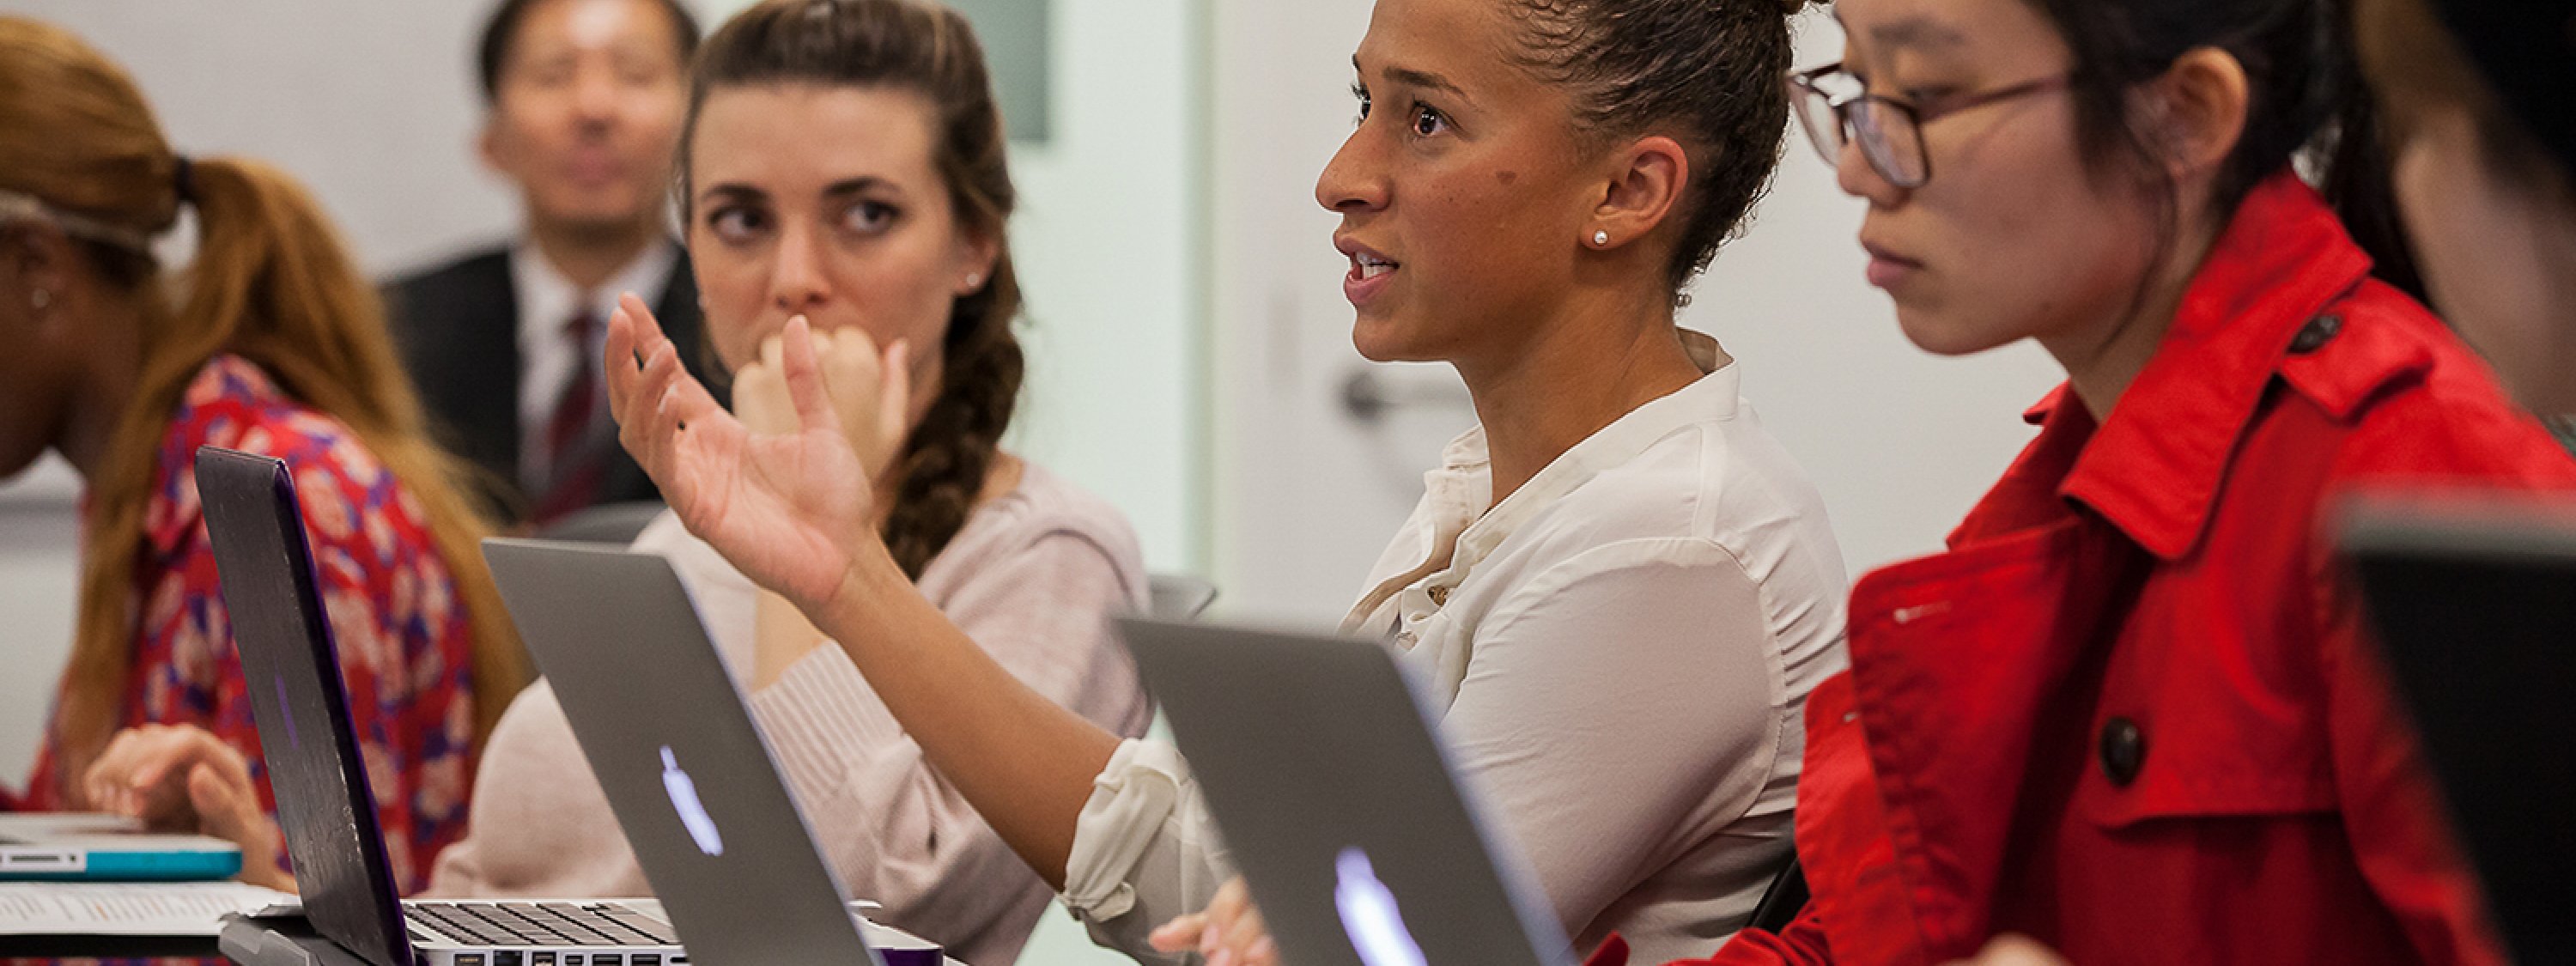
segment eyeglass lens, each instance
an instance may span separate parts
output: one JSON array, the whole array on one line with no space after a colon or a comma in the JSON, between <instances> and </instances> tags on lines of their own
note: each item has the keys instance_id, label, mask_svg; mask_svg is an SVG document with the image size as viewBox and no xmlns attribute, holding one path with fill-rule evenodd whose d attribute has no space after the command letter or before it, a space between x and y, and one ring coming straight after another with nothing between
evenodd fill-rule
<instances>
[{"instance_id":1,"label":"eyeglass lens","mask_svg":"<svg viewBox=\"0 0 2576 966\"><path fill-rule=\"evenodd\" d=\"M1824 75L1792 86L1794 105L1811 144L1828 164L1836 164L1848 137L1858 137L1864 156L1880 176L1899 188L1921 187L1929 177L1918 125L1900 107L1862 95L1847 75Z\"/></svg>"},{"instance_id":2,"label":"eyeglass lens","mask_svg":"<svg viewBox=\"0 0 2576 966\"><path fill-rule=\"evenodd\" d=\"M1853 103L1849 108L1852 126L1872 164L1892 185L1909 188L1921 186L1926 180L1925 160L1920 140L1919 126L1899 108L1874 99L1866 99Z\"/></svg>"},{"instance_id":3,"label":"eyeglass lens","mask_svg":"<svg viewBox=\"0 0 2576 966\"><path fill-rule=\"evenodd\" d=\"M1805 86L1792 86L1793 103L1796 107L1800 124L1805 131L1811 145L1829 165L1836 163L1845 139L1841 120L1827 97Z\"/></svg>"}]
</instances>

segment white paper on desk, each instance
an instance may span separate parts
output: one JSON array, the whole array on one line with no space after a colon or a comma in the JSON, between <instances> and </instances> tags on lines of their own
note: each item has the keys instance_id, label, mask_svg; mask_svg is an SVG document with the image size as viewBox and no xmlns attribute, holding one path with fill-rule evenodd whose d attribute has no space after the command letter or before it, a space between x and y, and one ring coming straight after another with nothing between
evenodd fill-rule
<instances>
[{"instance_id":1,"label":"white paper on desk","mask_svg":"<svg viewBox=\"0 0 2576 966\"><path fill-rule=\"evenodd\" d=\"M0 883L0 935L218 936L224 914L259 910L274 904L297 902L293 895L237 882L201 882L197 883Z\"/></svg>"}]
</instances>

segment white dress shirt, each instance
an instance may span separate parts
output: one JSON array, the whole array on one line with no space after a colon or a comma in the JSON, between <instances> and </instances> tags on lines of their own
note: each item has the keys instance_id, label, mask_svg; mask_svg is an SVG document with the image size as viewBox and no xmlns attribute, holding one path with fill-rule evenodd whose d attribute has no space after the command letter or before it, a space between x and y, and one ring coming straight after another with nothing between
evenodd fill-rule
<instances>
[{"instance_id":1,"label":"white dress shirt","mask_svg":"<svg viewBox=\"0 0 2576 966\"><path fill-rule=\"evenodd\" d=\"M1481 428L1452 442L1413 514L1378 563L1344 629L1386 635L1432 686L1444 734L1508 840L1517 843L1579 950L1588 951L1613 930L1627 938L1639 963L1706 954L1744 923L1791 846L1791 814L1803 748L1802 704L1812 687L1842 669L1846 573L1820 497L1791 457L1757 424L1732 364L1634 411L1567 451L1498 505L1491 503L1491 469ZM1199 910L1232 869L1185 762L1168 743L1128 740L1111 759L1080 817L1062 899L1103 943L1150 958L1144 934L1170 917ZM1705 370L1717 357L1712 340L1684 333Z\"/></svg>"},{"instance_id":2,"label":"white dress shirt","mask_svg":"<svg viewBox=\"0 0 2576 966\"><path fill-rule=\"evenodd\" d=\"M596 289L585 291L563 276L533 243L523 240L512 248L510 266L518 318L518 343L521 373L518 407L521 430L520 481L529 493L540 493L549 482L547 435L560 396L582 366L597 370L603 357L606 321L616 309L620 295L632 291L652 303L665 290L679 253L676 243L659 238L638 257ZM586 345L575 345L566 328L579 309L591 310L598 323ZM600 419L607 420L603 404Z\"/></svg>"}]
</instances>

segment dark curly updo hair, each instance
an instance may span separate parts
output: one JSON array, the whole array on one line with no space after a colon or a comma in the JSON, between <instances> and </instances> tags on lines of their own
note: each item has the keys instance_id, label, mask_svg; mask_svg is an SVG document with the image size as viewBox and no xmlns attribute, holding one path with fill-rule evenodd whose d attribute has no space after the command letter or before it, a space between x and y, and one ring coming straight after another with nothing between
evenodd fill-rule
<instances>
[{"instance_id":1,"label":"dark curly updo hair","mask_svg":"<svg viewBox=\"0 0 2576 966\"><path fill-rule=\"evenodd\" d=\"M1679 207L1687 221L1668 270L1677 305L1687 303L1682 290L1712 262L1720 247L1737 233L1768 186L1780 158L1789 115L1783 84L1794 54L1788 19L1811 5L1810 0L1510 0L1523 8L1525 66L1573 93L1578 130L1604 140L1658 133L1674 137L1691 155L1691 182Z\"/></svg>"},{"instance_id":2,"label":"dark curly updo hair","mask_svg":"<svg viewBox=\"0 0 2576 966\"><path fill-rule=\"evenodd\" d=\"M940 391L903 446L896 490L883 536L895 560L915 579L955 536L973 508L1014 412L1024 377L1024 356L1012 327L1023 305L1004 228L1017 200L1006 162L1006 140L980 46L967 20L947 8L918 0L766 0L735 16L706 41L696 64L677 168L683 212L688 206L689 157L700 112L710 92L718 88L787 83L902 89L920 94L935 108L935 160L961 228L996 245L996 262L984 287L955 300L943 343Z\"/></svg>"}]
</instances>

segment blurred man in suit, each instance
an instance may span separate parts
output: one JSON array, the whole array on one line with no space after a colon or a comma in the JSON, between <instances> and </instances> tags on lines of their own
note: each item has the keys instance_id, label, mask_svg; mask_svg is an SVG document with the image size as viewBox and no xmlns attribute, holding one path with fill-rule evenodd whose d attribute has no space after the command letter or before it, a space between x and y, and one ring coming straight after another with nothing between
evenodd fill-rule
<instances>
[{"instance_id":1,"label":"blurred man in suit","mask_svg":"<svg viewBox=\"0 0 2576 966\"><path fill-rule=\"evenodd\" d=\"M387 289L406 361L446 445L487 471L492 507L504 520L541 525L593 504L656 499L651 482L617 444L599 373L605 323L620 292L644 296L681 346L700 345L700 310L687 258L672 237L667 205L673 151L686 105L687 66L699 40L696 22L678 0L502 0L488 18L479 49L480 78L488 112L477 147L484 163L520 190L526 226L516 239L394 282Z\"/></svg>"}]
</instances>

